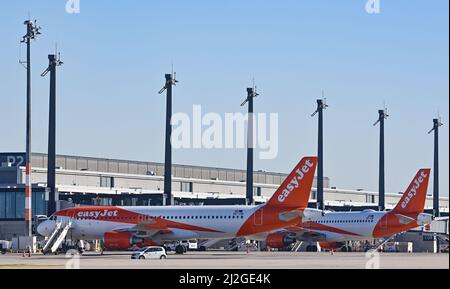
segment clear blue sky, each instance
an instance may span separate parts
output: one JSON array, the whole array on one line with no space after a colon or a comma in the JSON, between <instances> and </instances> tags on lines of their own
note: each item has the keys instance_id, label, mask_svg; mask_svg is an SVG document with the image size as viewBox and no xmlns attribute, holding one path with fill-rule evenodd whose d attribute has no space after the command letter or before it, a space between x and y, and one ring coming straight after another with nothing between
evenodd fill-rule
<instances>
[{"instance_id":1,"label":"clear blue sky","mask_svg":"<svg viewBox=\"0 0 450 289\"><path fill-rule=\"evenodd\" d=\"M403 191L419 168L433 166L433 137L426 135L439 110L446 125L441 132L441 190L446 196L449 190L449 117L449 41L448 36L449 4L448 0L381 0L381 15L370 15L365 12L366 0L212 1L114 0L81 0L81 14L70 15L65 12L65 0L1 1L0 8L1 45L0 56L0 151L23 151L25 146L25 70L18 64L20 39L26 29L23 23L29 13L39 20L43 34L33 46L33 151L47 152L48 80L39 76L48 64L47 54L54 51L54 43L58 42L65 65L59 70L58 89L58 153L91 156L156 161L163 161L165 99L157 94L173 60L180 82L175 91L174 111L191 113L193 104L202 104L204 111L221 113L242 111L241 104L252 78L256 78L261 94L255 105L258 112L277 112L280 116L280 152L277 160L256 161L256 169L289 172L301 156L316 154L316 119L309 116L315 110L315 100L325 88L330 107L325 116L325 174L332 179L332 185L343 188L377 190L378 176L378 129L372 126L385 100L388 105L391 116L386 125L387 190L391 192ZM174 163L240 168L245 168L245 150L182 150L174 152Z\"/></svg>"}]
</instances>

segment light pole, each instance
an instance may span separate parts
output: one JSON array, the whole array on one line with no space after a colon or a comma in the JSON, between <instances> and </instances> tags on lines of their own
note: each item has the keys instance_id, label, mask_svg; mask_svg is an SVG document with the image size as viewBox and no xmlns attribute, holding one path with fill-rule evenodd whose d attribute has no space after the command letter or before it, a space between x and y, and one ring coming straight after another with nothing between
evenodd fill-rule
<instances>
[{"instance_id":1,"label":"light pole","mask_svg":"<svg viewBox=\"0 0 450 289\"><path fill-rule=\"evenodd\" d=\"M383 110L379 110L379 117L377 121L373 126L380 124L380 136L379 169L379 210L382 211L386 210L385 203L385 136L384 132L385 128L385 121L389 116L386 108Z\"/></svg>"},{"instance_id":2,"label":"light pole","mask_svg":"<svg viewBox=\"0 0 450 289\"><path fill-rule=\"evenodd\" d=\"M172 89L174 85L179 82L176 80L176 76L173 72L173 74L166 74L165 77L166 81L164 86L159 92L160 95L165 91L167 91L166 102L166 124L165 147L165 164L164 187L164 194L166 199L165 204L169 206L172 205L172 149L171 139L172 133L172 127L171 123L172 113Z\"/></svg>"},{"instance_id":3,"label":"light pole","mask_svg":"<svg viewBox=\"0 0 450 289\"><path fill-rule=\"evenodd\" d=\"M25 215L26 231L28 236L32 236L33 233L32 228L32 194L31 171L31 101L32 94L31 91L31 40L37 39L37 36L41 34L40 31L41 28L37 26L36 21L27 20L23 23L27 26L27 33L23 38L22 43L26 43L27 47L27 58L26 62L21 62L22 64L26 64L27 76L27 90L26 113L26 155L25 159L26 167L25 200Z\"/></svg>"},{"instance_id":4,"label":"light pole","mask_svg":"<svg viewBox=\"0 0 450 289\"><path fill-rule=\"evenodd\" d=\"M317 100L317 109L312 115L313 118L318 113L318 167L317 190L317 209L321 210L325 210L324 197L324 182L323 184L324 177L324 173L323 150L323 112L328 106L325 98Z\"/></svg>"},{"instance_id":5,"label":"light pole","mask_svg":"<svg viewBox=\"0 0 450 289\"><path fill-rule=\"evenodd\" d=\"M254 98L260 95L256 91L256 87L254 88L247 88L247 97L245 101L241 105L243 108L248 102L248 129L247 152L247 166L246 189L246 193L247 205L254 205L254 193L253 176L254 168L253 170L254 164L254 137L253 139L254 131Z\"/></svg>"},{"instance_id":6,"label":"light pole","mask_svg":"<svg viewBox=\"0 0 450 289\"><path fill-rule=\"evenodd\" d=\"M433 196L433 200L434 216L438 218L439 216L440 218L440 207L439 200L440 196L439 187L439 128L444 125L443 124L440 118L438 118L433 120L433 126L432 130L428 133L430 134L434 132L434 173Z\"/></svg>"},{"instance_id":7,"label":"light pole","mask_svg":"<svg viewBox=\"0 0 450 289\"><path fill-rule=\"evenodd\" d=\"M49 66L40 76L45 77L50 72L50 79L49 112L49 121L48 144L47 188L49 189L48 216L50 216L55 213L57 209L56 204L58 198L56 195L56 67L60 66L64 63L60 59L60 57L55 55L48 55L49 62Z\"/></svg>"}]
</instances>

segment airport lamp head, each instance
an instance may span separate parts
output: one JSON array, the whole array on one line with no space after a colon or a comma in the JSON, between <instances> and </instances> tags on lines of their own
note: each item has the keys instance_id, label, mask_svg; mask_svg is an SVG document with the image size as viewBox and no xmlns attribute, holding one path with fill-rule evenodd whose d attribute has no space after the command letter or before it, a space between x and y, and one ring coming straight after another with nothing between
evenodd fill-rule
<instances>
[{"instance_id":1,"label":"airport lamp head","mask_svg":"<svg viewBox=\"0 0 450 289\"><path fill-rule=\"evenodd\" d=\"M319 111L327 109L330 106L327 103L327 99L325 98L321 98L323 99L318 99L317 101L317 105L318 107L316 111L311 115L311 117L315 117L319 112Z\"/></svg>"},{"instance_id":2,"label":"airport lamp head","mask_svg":"<svg viewBox=\"0 0 450 289\"><path fill-rule=\"evenodd\" d=\"M440 127L444 125L442 121L441 117L439 117L433 120L434 124L433 128L427 133L430 134L435 131Z\"/></svg>"},{"instance_id":3,"label":"airport lamp head","mask_svg":"<svg viewBox=\"0 0 450 289\"><path fill-rule=\"evenodd\" d=\"M60 66L64 64L61 60L61 58L60 53L57 53L58 57L55 56L57 55L50 55L48 56L49 60L49 65L45 71L41 74L41 77L45 77L51 70L51 69L54 65L54 67Z\"/></svg>"},{"instance_id":4,"label":"airport lamp head","mask_svg":"<svg viewBox=\"0 0 450 289\"><path fill-rule=\"evenodd\" d=\"M41 27L37 25L37 20L34 21L28 20L24 22L24 25L27 25L27 34L24 36L23 37L22 43L26 43L32 39L36 39L38 35L42 35L41 34L40 30L42 29Z\"/></svg>"},{"instance_id":5,"label":"airport lamp head","mask_svg":"<svg viewBox=\"0 0 450 289\"><path fill-rule=\"evenodd\" d=\"M244 102L241 105L241 107L245 106L250 100L251 98L255 98L259 96L261 94L257 93L257 87L255 86L252 88L247 88L247 93L248 95Z\"/></svg>"},{"instance_id":6,"label":"airport lamp head","mask_svg":"<svg viewBox=\"0 0 450 289\"><path fill-rule=\"evenodd\" d=\"M176 72L171 73L173 74L165 74L166 82L164 86L158 93L158 94L162 94L169 86L170 85L177 86L175 85L179 82L176 78Z\"/></svg>"},{"instance_id":7,"label":"airport lamp head","mask_svg":"<svg viewBox=\"0 0 450 289\"><path fill-rule=\"evenodd\" d=\"M375 122L373 126L377 126L381 121L382 120L387 119L391 116L388 114L388 110L386 107L384 110L380 110L378 111L379 113L379 117L377 121Z\"/></svg>"}]
</instances>

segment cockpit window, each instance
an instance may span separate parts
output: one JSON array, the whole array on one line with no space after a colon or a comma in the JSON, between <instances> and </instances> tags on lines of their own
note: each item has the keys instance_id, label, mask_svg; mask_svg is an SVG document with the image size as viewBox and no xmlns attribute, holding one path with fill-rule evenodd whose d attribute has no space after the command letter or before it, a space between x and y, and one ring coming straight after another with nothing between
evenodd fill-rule
<instances>
[{"instance_id":1,"label":"cockpit window","mask_svg":"<svg viewBox=\"0 0 450 289\"><path fill-rule=\"evenodd\" d=\"M57 216L52 216L48 219L51 221L56 221L57 220Z\"/></svg>"}]
</instances>

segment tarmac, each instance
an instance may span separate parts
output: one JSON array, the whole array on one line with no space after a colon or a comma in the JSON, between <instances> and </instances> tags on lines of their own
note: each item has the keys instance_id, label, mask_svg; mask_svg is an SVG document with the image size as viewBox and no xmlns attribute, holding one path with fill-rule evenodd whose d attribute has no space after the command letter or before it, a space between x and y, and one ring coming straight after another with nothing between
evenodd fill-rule
<instances>
[{"instance_id":1,"label":"tarmac","mask_svg":"<svg viewBox=\"0 0 450 289\"><path fill-rule=\"evenodd\" d=\"M30 257L24 257L20 254L12 254L0 255L0 269L135 269L444 269L449 270L449 254L429 254L377 253L373 255L364 253L337 253L333 255L329 253L303 253L281 252L252 252L248 254L244 252L190 252L184 255L169 254L167 260L131 260L131 252L122 252L120 253L107 253L103 255L92 253L87 253L81 256L47 255L35 254Z\"/></svg>"}]
</instances>

